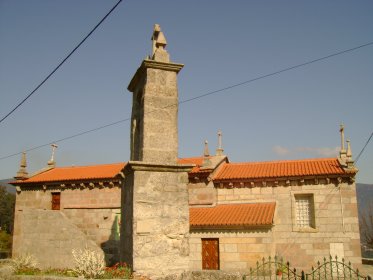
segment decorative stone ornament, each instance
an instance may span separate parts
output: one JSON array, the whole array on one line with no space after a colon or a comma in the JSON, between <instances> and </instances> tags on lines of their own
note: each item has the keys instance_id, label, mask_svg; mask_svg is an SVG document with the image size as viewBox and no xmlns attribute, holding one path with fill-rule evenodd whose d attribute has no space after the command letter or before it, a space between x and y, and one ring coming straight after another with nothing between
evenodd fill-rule
<instances>
[{"instance_id":1,"label":"decorative stone ornament","mask_svg":"<svg viewBox=\"0 0 373 280\"><path fill-rule=\"evenodd\" d=\"M211 162L209 158L210 156L208 145L208 141L206 140L205 139L204 145L204 149L203 160L202 167L204 167L211 166Z\"/></svg>"},{"instance_id":2,"label":"decorative stone ornament","mask_svg":"<svg viewBox=\"0 0 373 280\"><path fill-rule=\"evenodd\" d=\"M345 140L344 142L344 125L342 124L341 123L340 128L339 132L340 130L341 144L340 157L343 161L346 157L346 152L344 144Z\"/></svg>"},{"instance_id":3,"label":"decorative stone ornament","mask_svg":"<svg viewBox=\"0 0 373 280\"><path fill-rule=\"evenodd\" d=\"M26 160L26 152L23 152L22 155L20 165L19 171L18 171L16 176L14 178L17 180L23 180L28 178L28 173L26 169L27 165Z\"/></svg>"},{"instance_id":4,"label":"decorative stone ornament","mask_svg":"<svg viewBox=\"0 0 373 280\"><path fill-rule=\"evenodd\" d=\"M151 40L152 40L152 56L150 57L153 57L158 47L166 48L164 47L167 45L167 41L162 31L161 33L161 29L159 24L155 24Z\"/></svg>"},{"instance_id":5,"label":"decorative stone ornament","mask_svg":"<svg viewBox=\"0 0 373 280\"><path fill-rule=\"evenodd\" d=\"M222 146L222 131L220 130L218 130L218 148L216 150L216 156L223 156L224 154L224 150Z\"/></svg>"},{"instance_id":6,"label":"decorative stone ornament","mask_svg":"<svg viewBox=\"0 0 373 280\"><path fill-rule=\"evenodd\" d=\"M51 158L48 162L48 166L51 167L55 167L56 163L54 159L55 149L58 147L57 144L51 144L52 150Z\"/></svg>"}]
</instances>

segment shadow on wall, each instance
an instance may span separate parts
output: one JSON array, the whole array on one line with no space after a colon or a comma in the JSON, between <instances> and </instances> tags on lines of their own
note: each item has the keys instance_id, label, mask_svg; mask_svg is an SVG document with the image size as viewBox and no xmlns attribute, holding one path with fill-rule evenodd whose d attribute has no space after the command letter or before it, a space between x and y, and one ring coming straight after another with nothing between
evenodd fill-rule
<instances>
[{"instance_id":1,"label":"shadow on wall","mask_svg":"<svg viewBox=\"0 0 373 280\"><path fill-rule=\"evenodd\" d=\"M108 240L102 243L101 242L101 247L105 254L105 261L107 266L112 266L119 262L120 258L119 254L120 238L120 213L116 213L114 219L113 223L111 227L111 232Z\"/></svg>"}]
</instances>

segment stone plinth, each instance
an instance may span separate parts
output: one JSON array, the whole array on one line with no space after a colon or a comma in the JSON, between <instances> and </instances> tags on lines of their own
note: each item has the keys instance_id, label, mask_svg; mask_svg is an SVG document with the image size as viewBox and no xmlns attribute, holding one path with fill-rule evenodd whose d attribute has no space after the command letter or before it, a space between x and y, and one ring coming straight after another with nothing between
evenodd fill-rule
<instances>
[{"instance_id":1,"label":"stone plinth","mask_svg":"<svg viewBox=\"0 0 373 280\"><path fill-rule=\"evenodd\" d=\"M121 259L132 266L134 271L150 275L164 275L181 272L188 269L189 261L189 217L187 184L188 180L188 172L194 166L190 165L183 165L159 164L130 161L125 170L126 181L122 193Z\"/></svg>"}]
</instances>

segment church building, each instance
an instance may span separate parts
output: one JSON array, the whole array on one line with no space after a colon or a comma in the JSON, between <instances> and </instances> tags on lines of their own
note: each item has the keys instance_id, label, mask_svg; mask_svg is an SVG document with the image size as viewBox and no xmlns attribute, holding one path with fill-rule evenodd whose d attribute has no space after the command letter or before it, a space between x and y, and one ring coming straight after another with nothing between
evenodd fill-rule
<instances>
[{"instance_id":1,"label":"church building","mask_svg":"<svg viewBox=\"0 0 373 280\"><path fill-rule=\"evenodd\" d=\"M246 271L264 257L273 256L281 257L298 269L307 269L329 255L343 257L355 266L361 264L361 258L355 180L357 169L354 165L349 140L345 146L344 127L340 126L341 148L339 157L261 162L231 162L224 152L222 144L222 132L218 131L218 146L214 154L210 154L207 141L202 155L191 158L178 158L178 99L177 76L184 65L172 62L166 48L166 39L159 25L155 25L152 37L153 46L152 54L141 63L127 89L133 94L131 128L131 155L129 161L100 165L63 167L56 166L54 151L47 167L32 175L28 174L26 168L26 153L22 156L20 168L13 184L17 189L13 249L13 256L29 253L35 255L44 267L73 267L72 250L88 248L104 254L107 265L112 265L119 261L126 261L136 272L151 275L165 275L194 270Z\"/></svg>"}]
</instances>

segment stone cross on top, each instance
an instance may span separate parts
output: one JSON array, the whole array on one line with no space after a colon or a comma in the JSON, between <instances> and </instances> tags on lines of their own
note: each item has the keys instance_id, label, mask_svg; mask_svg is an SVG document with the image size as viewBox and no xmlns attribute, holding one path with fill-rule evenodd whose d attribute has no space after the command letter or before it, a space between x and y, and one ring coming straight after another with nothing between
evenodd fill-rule
<instances>
[{"instance_id":1,"label":"stone cross on top","mask_svg":"<svg viewBox=\"0 0 373 280\"><path fill-rule=\"evenodd\" d=\"M151 56L154 60L154 56L157 50L159 49L163 50L167 44L166 38L161 30L160 26L159 24L155 24L151 40L152 40L152 54Z\"/></svg>"}]
</instances>

